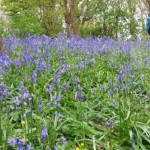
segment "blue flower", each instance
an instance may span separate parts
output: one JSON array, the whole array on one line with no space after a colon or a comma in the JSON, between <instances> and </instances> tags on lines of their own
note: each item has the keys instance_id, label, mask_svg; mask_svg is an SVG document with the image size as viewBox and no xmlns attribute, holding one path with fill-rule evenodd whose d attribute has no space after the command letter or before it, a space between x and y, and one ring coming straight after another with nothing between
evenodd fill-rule
<instances>
[{"instance_id":1,"label":"blue flower","mask_svg":"<svg viewBox=\"0 0 150 150\"><path fill-rule=\"evenodd\" d=\"M68 82L67 82L63 84L62 91L65 92L66 92L66 90L70 87L70 83Z\"/></svg>"},{"instance_id":2,"label":"blue flower","mask_svg":"<svg viewBox=\"0 0 150 150\"><path fill-rule=\"evenodd\" d=\"M54 104L58 104L56 103L62 99L62 97L63 96L59 95L55 97L57 98L54 99Z\"/></svg>"},{"instance_id":3,"label":"blue flower","mask_svg":"<svg viewBox=\"0 0 150 150\"><path fill-rule=\"evenodd\" d=\"M118 81L122 84L124 80L124 77L126 73L126 71L122 71L122 69L118 74Z\"/></svg>"},{"instance_id":4,"label":"blue flower","mask_svg":"<svg viewBox=\"0 0 150 150\"><path fill-rule=\"evenodd\" d=\"M33 83L37 82L36 81L37 74L36 71L33 71L31 75L31 78L30 78L32 82Z\"/></svg>"},{"instance_id":5,"label":"blue flower","mask_svg":"<svg viewBox=\"0 0 150 150\"><path fill-rule=\"evenodd\" d=\"M60 138L62 141L65 146L67 143L67 141L65 137L63 136L60 137Z\"/></svg>"},{"instance_id":6,"label":"blue flower","mask_svg":"<svg viewBox=\"0 0 150 150\"><path fill-rule=\"evenodd\" d=\"M74 77L73 75L72 80L75 86L76 85L77 86L78 85L78 81L75 75Z\"/></svg>"},{"instance_id":7,"label":"blue flower","mask_svg":"<svg viewBox=\"0 0 150 150\"><path fill-rule=\"evenodd\" d=\"M84 100L83 99L83 97L81 91L78 91L77 94L76 99L78 99L80 101Z\"/></svg>"},{"instance_id":8,"label":"blue flower","mask_svg":"<svg viewBox=\"0 0 150 150\"><path fill-rule=\"evenodd\" d=\"M28 144L25 146L25 150L33 150L31 146Z\"/></svg>"},{"instance_id":9,"label":"blue flower","mask_svg":"<svg viewBox=\"0 0 150 150\"><path fill-rule=\"evenodd\" d=\"M64 116L60 113L58 113L57 116L58 118L62 118Z\"/></svg>"},{"instance_id":10,"label":"blue flower","mask_svg":"<svg viewBox=\"0 0 150 150\"><path fill-rule=\"evenodd\" d=\"M11 102L14 103L15 103L19 106L21 102L20 98L17 96L16 97L12 97Z\"/></svg>"},{"instance_id":11,"label":"blue flower","mask_svg":"<svg viewBox=\"0 0 150 150\"><path fill-rule=\"evenodd\" d=\"M31 113L31 111L27 109L26 109L23 115L23 119L24 118L29 114Z\"/></svg>"},{"instance_id":12,"label":"blue flower","mask_svg":"<svg viewBox=\"0 0 150 150\"><path fill-rule=\"evenodd\" d=\"M4 69L8 68L11 63L11 58L10 60L9 56L5 53L1 55L0 58L0 63Z\"/></svg>"},{"instance_id":13,"label":"blue flower","mask_svg":"<svg viewBox=\"0 0 150 150\"><path fill-rule=\"evenodd\" d=\"M20 91L23 91L24 89L25 88L23 83L20 83L18 87Z\"/></svg>"},{"instance_id":14,"label":"blue flower","mask_svg":"<svg viewBox=\"0 0 150 150\"><path fill-rule=\"evenodd\" d=\"M40 71L40 70L44 69L48 69L48 66L45 61L42 60L42 58L39 58L39 59L35 61L36 66L36 70Z\"/></svg>"},{"instance_id":15,"label":"blue flower","mask_svg":"<svg viewBox=\"0 0 150 150\"><path fill-rule=\"evenodd\" d=\"M22 90L22 98L25 99L29 99L30 95L27 89L26 88L23 92Z\"/></svg>"},{"instance_id":16,"label":"blue flower","mask_svg":"<svg viewBox=\"0 0 150 150\"><path fill-rule=\"evenodd\" d=\"M18 88L19 88L19 89L21 92L21 98L25 100L29 99L28 100L30 99L30 95L28 90L25 86L24 88L24 85L21 83Z\"/></svg>"},{"instance_id":17,"label":"blue flower","mask_svg":"<svg viewBox=\"0 0 150 150\"><path fill-rule=\"evenodd\" d=\"M59 86L60 82L60 78L58 78L60 77L56 78L56 80L54 84L54 86Z\"/></svg>"},{"instance_id":18,"label":"blue flower","mask_svg":"<svg viewBox=\"0 0 150 150\"><path fill-rule=\"evenodd\" d=\"M19 137L15 138L9 138L8 140L8 144L9 142L10 146L14 147L17 146L17 150L33 150L31 146L28 144L26 144L25 140L24 140Z\"/></svg>"},{"instance_id":19,"label":"blue flower","mask_svg":"<svg viewBox=\"0 0 150 150\"><path fill-rule=\"evenodd\" d=\"M111 120L110 120L106 122L106 126L110 127L112 125L113 121Z\"/></svg>"},{"instance_id":20,"label":"blue flower","mask_svg":"<svg viewBox=\"0 0 150 150\"><path fill-rule=\"evenodd\" d=\"M9 137L8 142L10 145L10 146L14 147L16 144L16 139L14 138L10 138Z\"/></svg>"},{"instance_id":21,"label":"blue flower","mask_svg":"<svg viewBox=\"0 0 150 150\"><path fill-rule=\"evenodd\" d=\"M52 90L50 84L48 84L46 91L49 95L50 94Z\"/></svg>"},{"instance_id":22,"label":"blue flower","mask_svg":"<svg viewBox=\"0 0 150 150\"><path fill-rule=\"evenodd\" d=\"M48 133L46 128L44 126L41 131L41 135L42 139L46 139L48 137Z\"/></svg>"},{"instance_id":23,"label":"blue flower","mask_svg":"<svg viewBox=\"0 0 150 150\"><path fill-rule=\"evenodd\" d=\"M58 78L59 78L62 73L62 70L58 70L56 74L55 75L56 80Z\"/></svg>"},{"instance_id":24,"label":"blue flower","mask_svg":"<svg viewBox=\"0 0 150 150\"><path fill-rule=\"evenodd\" d=\"M19 147L23 147L23 146L25 143L24 139L23 141L19 136L17 139L16 137L16 143L18 146Z\"/></svg>"},{"instance_id":25,"label":"blue flower","mask_svg":"<svg viewBox=\"0 0 150 150\"><path fill-rule=\"evenodd\" d=\"M14 63L17 68L20 67L21 64L19 59L17 57L14 61Z\"/></svg>"},{"instance_id":26,"label":"blue flower","mask_svg":"<svg viewBox=\"0 0 150 150\"><path fill-rule=\"evenodd\" d=\"M5 97L9 96L8 88L7 87L4 82L0 82L0 99L7 98Z\"/></svg>"},{"instance_id":27,"label":"blue flower","mask_svg":"<svg viewBox=\"0 0 150 150\"><path fill-rule=\"evenodd\" d=\"M38 111L41 111L42 105L42 101L39 101L38 104Z\"/></svg>"},{"instance_id":28,"label":"blue flower","mask_svg":"<svg viewBox=\"0 0 150 150\"><path fill-rule=\"evenodd\" d=\"M112 106L115 107L116 105L116 100L112 100Z\"/></svg>"}]
</instances>

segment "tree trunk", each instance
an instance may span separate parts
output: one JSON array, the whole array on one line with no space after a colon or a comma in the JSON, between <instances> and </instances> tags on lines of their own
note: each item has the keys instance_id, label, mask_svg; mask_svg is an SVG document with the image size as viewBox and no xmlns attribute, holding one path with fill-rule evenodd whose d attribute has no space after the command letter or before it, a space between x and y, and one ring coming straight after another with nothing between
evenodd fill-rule
<instances>
[{"instance_id":1,"label":"tree trunk","mask_svg":"<svg viewBox=\"0 0 150 150\"><path fill-rule=\"evenodd\" d=\"M80 36L80 21L79 17L77 17L79 18L75 17L75 21L73 23L73 34L78 35L76 36Z\"/></svg>"},{"instance_id":2,"label":"tree trunk","mask_svg":"<svg viewBox=\"0 0 150 150\"><path fill-rule=\"evenodd\" d=\"M73 34L80 36L80 23L79 16L78 18L75 14L75 8L76 8L75 4L75 0L69 0L71 1L65 0L63 0L64 15L67 31L67 36L69 37Z\"/></svg>"}]
</instances>

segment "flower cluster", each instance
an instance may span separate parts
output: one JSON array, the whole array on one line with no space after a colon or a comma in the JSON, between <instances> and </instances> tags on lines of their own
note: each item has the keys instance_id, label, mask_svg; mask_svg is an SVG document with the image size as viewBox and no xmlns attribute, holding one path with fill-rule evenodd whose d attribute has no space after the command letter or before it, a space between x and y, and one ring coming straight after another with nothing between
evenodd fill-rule
<instances>
[{"instance_id":1,"label":"flower cluster","mask_svg":"<svg viewBox=\"0 0 150 150\"><path fill-rule=\"evenodd\" d=\"M0 100L6 98L8 95L9 97L9 92L7 87L4 82L1 81L0 84Z\"/></svg>"},{"instance_id":2,"label":"flower cluster","mask_svg":"<svg viewBox=\"0 0 150 150\"><path fill-rule=\"evenodd\" d=\"M13 147L17 147L17 150L32 150L34 149L30 146L32 145L27 144L25 140L19 137L15 138L9 138L8 141L9 145Z\"/></svg>"}]
</instances>

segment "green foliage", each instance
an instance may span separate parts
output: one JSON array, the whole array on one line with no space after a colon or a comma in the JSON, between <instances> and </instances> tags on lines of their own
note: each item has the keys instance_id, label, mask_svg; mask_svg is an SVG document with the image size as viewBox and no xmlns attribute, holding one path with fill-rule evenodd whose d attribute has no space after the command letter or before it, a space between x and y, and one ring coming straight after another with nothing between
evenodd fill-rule
<instances>
[{"instance_id":1,"label":"green foliage","mask_svg":"<svg viewBox=\"0 0 150 150\"><path fill-rule=\"evenodd\" d=\"M6 22L6 18L3 18L4 14L3 13L0 17L0 35L6 36L8 33L8 31L10 27L10 24L7 20ZM6 17L6 16L5 15L5 17Z\"/></svg>"},{"instance_id":2,"label":"green foliage","mask_svg":"<svg viewBox=\"0 0 150 150\"><path fill-rule=\"evenodd\" d=\"M51 2L47 0L48 1L42 1L38 0L28 1L30 0L20 1L2 0L3 8L4 12L9 16L12 23L11 29L11 33L16 32L18 32L18 34L24 34L30 32L30 33L41 34L41 33L52 36L53 37L61 31L62 31L62 15L60 9L59 10L58 6L56 7L57 2Z\"/></svg>"},{"instance_id":3,"label":"green foliage","mask_svg":"<svg viewBox=\"0 0 150 150\"><path fill-rule=\"evenodd\" d=\"M12 32L18 31L17 32L17 34L21 35L24 34L29 33L40 34L44 31L43 30L39 22L39 21L34 14L33 14L29 12L26 11L18 13L14 15L13 14L12 25Z\"/></svg>"},{"instance_id":4,"label":"green foliage","mask_svg":"<svg viewBox=\"0 0 150 150\"><path fill-rule=\"evenodd\" d=\"M82 3L78 0L76 0L73 9L73 15L71 18L73 19L72 28L74 34L80 35L80 29L81 31L81 36L85 37L89 34L95 36L99 35L102 36L104 35L109 36L117 40L121 37L121 38L128 37L136 38L139 34L144 35L143 29L144 25L144 20L137 15L137 19L135 16L140 2L136 0L124 0L126 1L119 0L115 1L111 0L110 1L102 0L96 0L93 2L88 0L86 1L82 1ZM63 1L57 0L56 1L52 0L44 0L46 1L38 0L31 0L33 1L27 0L22 1L12 0L2 0L3 8L7 15L11 17L13 23L12 30L19 29L21 33L30 32L35 33L40 32L38 34L43 33L52 37L55 37L60 31L64 30L64 22L71 24L68 22L72 20L65 15L65 10L70 16L70 10L69 6L66 10L63 6ZM67 0L68 4L67 7L71 3ZM69 28L66 24L65 28Z\"/></svg>"},{"instance_id":5,"label":"green foliage","mask_svg":"<svg viewBox=\"0 0 150 150\"><path fill-rule=\"evenodd\" d=\"M103 34L101 32L103 31L99 28L101 27L93 27L95 28L91 27L87 27L85 26L81 28L81 36L84 37L90 36L95 37L100 36Z\"/></svg>"},{"instance_id":6,"label":"green foliage","mask_svg":"<svg viewBox=\"0 0 150 150\"><path fill-rule=\"evenodd\" d=\"M4 30L2 22L0 24L0 35L4 33Z\"/></svg>"}]
</instances>

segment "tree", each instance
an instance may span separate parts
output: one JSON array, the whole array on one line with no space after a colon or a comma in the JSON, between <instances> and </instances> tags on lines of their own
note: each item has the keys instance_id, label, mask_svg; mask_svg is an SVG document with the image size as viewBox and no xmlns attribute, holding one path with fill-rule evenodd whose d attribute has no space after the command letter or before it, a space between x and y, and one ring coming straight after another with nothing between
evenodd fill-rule
<instances>
[{"instance_id":1,"label":"tree","mask_svg":"<svg viewBox=\"0 0 150 150\"><path fill-rule=\"evenodd\" d=\"M130 15L129 19L130 17L129 29L130 33L132 36L132 37L136 38L137 36L137 28L138 24L134 16L136 14L137 2L134 0L127 0L128 7L129 9Z\"/></svg>"},{"instance_id":2,"label":"tree","mask_svg":"<svg viewBox=\"0 0 150 150\"><path fill-rule=\"evenodd\" d=\"M44 0L46 1L38 0L31 0L33 1L27 0L22 1L14 0L2 0L4 7L5 5L4 11L7 12L8 15L11 16L12 22L12 28L16 30L16 29L20 31L22 34L22 32L41 33L41 32L47 35L54 36L62 30L62 20L60 16L60 12L58 11L57 10L57 5L56 1L52 0Z\"/></svg>"},{"instance_id":3,"label":"tree","mask_svg":"<svg viewBox=\"0 0 150 150\"><path fill-rule=\"evenodd\" d=\"M64 26L65 27L69 38L73 34L80 36L83 36L83 30L86 35L91 34L103 36L102 35L110 36L116 40L121 37L127 37L131 36L136 38L139 32L143 33L144 19L143 11L139 17L136 13L140 13L141 5L147 6L147 10L150 10L150 0L114 0L70 0L27 0L2 0L4 7L5 5L5 9L6 14L10 16L12 21L12 28L16 30L17 29L24 33L25 32L39 33L41 32L47 35L54 36L63 30ZM141 23L138 23L139 19ZM140 9L137 11L138 7Z\"/></svg>"},{"instance_id":4,"label":"tree","mask_svg":"<svg viewBox=\"0 0 150 150\"><path fill-rule=\"evenodd\" d=\"M49 35L54 36L61 31L62 31L62 14L57 0L37 0L39 1L35 0L37 1L37 10L39 19L42 26L45 32L45 34Z\"/></svg>"},{"instance_id":5,"label":"tree","mask_svg":"<svg viewBox=\"0 0 150 150\"><path fill-rule=\"evenodd\" d=\"M77 6L77 3L75 3L75 0L63 0L62 4L61 4L64 9L64 15L67 31L67 33L68 37L73 34L76 34L80 36L80 32L79 29L77 33L75 33L75 25L76 21L79 21L74 19L79 19L79 16L76 15L75 17L75 11L77 11L79 10L76 10Z\"/></svg>"}]
</instances>

